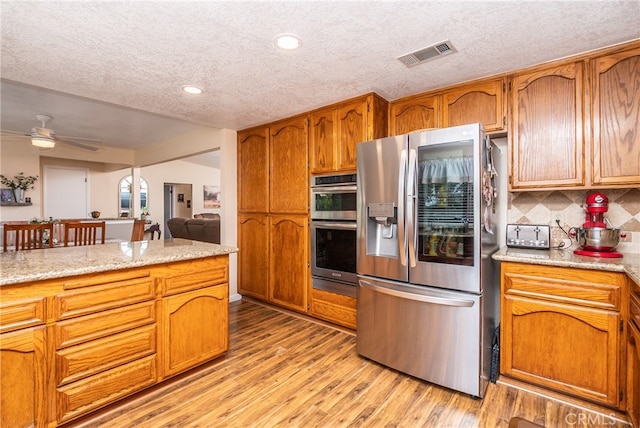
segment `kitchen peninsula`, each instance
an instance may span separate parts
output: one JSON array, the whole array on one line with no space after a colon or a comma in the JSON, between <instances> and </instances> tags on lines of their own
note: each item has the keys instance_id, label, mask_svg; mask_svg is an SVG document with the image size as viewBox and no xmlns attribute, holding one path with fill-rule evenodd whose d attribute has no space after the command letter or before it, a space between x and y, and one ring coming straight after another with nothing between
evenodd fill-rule
<instances>
[{"instance_id":1,"label":"kitchen peninsula","mask_svg":"<svg viewBox=\"0 0 640 428\"><path fill-rule=\"evenodd\" d=\"M219 356L228 350L228 303L229 253L238 252L237 248L189 240L175 239L162 241L116 242L100 245L2 253L0 258L0 391L2 402L1 426L58 426Z\"/></svg>"}]
</instances>

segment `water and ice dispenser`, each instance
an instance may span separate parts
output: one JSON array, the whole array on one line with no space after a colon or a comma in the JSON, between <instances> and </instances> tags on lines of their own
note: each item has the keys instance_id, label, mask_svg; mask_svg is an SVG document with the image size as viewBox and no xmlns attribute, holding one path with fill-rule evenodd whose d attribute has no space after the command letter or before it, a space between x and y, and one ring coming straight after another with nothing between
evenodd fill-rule
<instances>
[{"instance_id":1,"label":"water and ice dispenser","mask_svg":"<svg viewBox=\"0 0 640 428\"><path fill-rule=\"evenodd\" d=\"M367 205L367 218L366 231L367 255L397 258L399 249L398 240L397 207L395 203L391 202L385 202L381 203L371 203Z\"/></svg>"}]
</instances>

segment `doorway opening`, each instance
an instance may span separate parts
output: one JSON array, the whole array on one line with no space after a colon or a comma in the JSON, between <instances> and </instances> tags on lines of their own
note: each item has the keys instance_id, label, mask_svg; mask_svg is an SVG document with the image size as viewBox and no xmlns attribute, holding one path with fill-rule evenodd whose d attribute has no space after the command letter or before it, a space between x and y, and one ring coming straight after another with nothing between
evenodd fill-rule
<instances>
[{"instance_id":1,"label":"doorway opening","mask_svg":"<svg viewBox=\"0 0 640 428\"><path fill-rule=\"evenodd\" d=\"M174 183L164 183L164 236L171 237L170 231L167 226L167 221L172 218L179 217L192 218L193 214L192 203L192 184Z\"/></svg>"}]
</instances>

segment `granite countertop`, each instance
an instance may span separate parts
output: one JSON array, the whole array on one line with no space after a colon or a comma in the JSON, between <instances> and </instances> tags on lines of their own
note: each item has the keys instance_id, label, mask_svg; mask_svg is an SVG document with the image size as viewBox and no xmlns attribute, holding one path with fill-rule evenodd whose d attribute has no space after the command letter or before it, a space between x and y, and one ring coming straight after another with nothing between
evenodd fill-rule
<instances>
[{"instance_id":1,"label":"granite countertop","mask_svg":"<svg viewBox=\"0 0 640 428\"><path fill-rule=\"evenodd\" d=\"M609 271L620 272L624 272L640 286L640 254L634 253L624 253L622 258L602 258L583 256L577 255L573 253L573 249L561 250L563 249L539 250L533 250L504 247L492 255L495 260L536 264L543 265Z\"/></svg>"},{"instance_id":2,"label":"granite countertop","mask_svg":"<svg viewBox=\"0 0 640 428\"><path fill-rule=\"evenodd\" d=\"M0 286L18 283L35 281L144 266L234 253L239 250L234 247L184 239L172 239L168 240L152 240L132 242L127 241L107 243L100 245L33 250L27 251L8 252L0 254Z\"/></svg>"}]
</instances>

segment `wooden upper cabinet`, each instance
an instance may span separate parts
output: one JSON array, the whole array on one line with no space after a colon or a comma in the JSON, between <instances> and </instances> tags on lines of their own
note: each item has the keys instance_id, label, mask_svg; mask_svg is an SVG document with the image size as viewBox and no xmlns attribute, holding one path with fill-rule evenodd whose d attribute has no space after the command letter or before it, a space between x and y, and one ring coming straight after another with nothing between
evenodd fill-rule
<instances>
[{"instance_id":1,"label":"wooden upper cabinet","mask_svg":"<svg viewBox=\"0 0 640 428\"><path fill-rule=\"evenodd\" d=\"M339 108L337 112L338 125L339 155L339 162L338 169L355 169L357 165L356 154L356 144L368 140L367 129L368 124L367 117L367 102L357 101L346 105Z\"/></svg>"},{"instance_id":2,"label":"wooden upper cabinet","mask_svg":"<svg viewBox=\"0 0 640 428\"><path fill-rule=\"evenodd\" d=\"M583 62L572 62L517 75L512 77L510 101L511 115L511 129L509 133L509 151L511 156L509 189L565 188L585 185L583 120L584 114L583 91Z\"/></svg>"},{"instance_id":3,"label":"wooden upper cabinet","mask_svg":"<svg viewBox=\"0 0 640 428\"><path fill-rule=\"evenodd\" d=\"M270 202L270 213L297 213L306 214L308 210L309 187L308 174L308 139L307 116L300 116L272 124L270 128L270 173L267 180L270 184L269 198ZM264 193L258 197L265 197Z\"/></svg>"},{"instance_id":4,"label":"wooden upper cabinet","mask_svg":"<svg viewBox=\"0 0 640 428\"><path fill-rule=\"evenodd\" d=\"M338 157L337 150L338 143L337 120L337 109L333 108L329 108L314 112L309 116L310 128L309 134L310 144L310 171L312 174L317 173L331 172L337 168L337 161Z\"/></svg>"},{"instance_id":5,"label":"wooden upper cabinet","mask_svg":"<svg viewBox=\"0 0 640 428\"><path fill-rule=\"evenodd\" d=\"M269 127L260 127L238 132L237 136L238 148L238 210L241 212L254 212L267 213L269 209Z\"/></svg>"},{"instance_id":6,"label":"wooden upper cabinet","mask_svg":"<svg viewBox=\"0 0 640 428\"><path fill-rule=\"evenodd\" d=\"M389 136L399 135L419 130L439 127L440 121L440 110L439 106L440 98L438 95L420 95L406 98L390 103L389 112Z\"/></svg>"},{"instance_id":7,"label":"wooden upper cabinet","mask_svg":"<svg viewBox=\"0 0 640 428\"><path fill-rule=\"evenodd\" d=\"M592 60L592 116L593 138L593 176L592 180L594 185L640 185L640 130L637 126L640 122L640 46L636 48L600 57Z\"/></svg>"},{"instance_id":8,"label":"wooden upper cabinet","mask_svg":"<svg viewBox=\"0 0 640 428\"><path fill-rule=\"evenodd\" d=\"M473 123L481 123L484 127L486 132L498 131L504 129L506 121L506 106L504 94L506 89L506 81L504 78L480 82L442 93L442 127L458 126Z\"/></svg>"},{"instance_id":9,"label":"wooden upper cabinet","mask_svg":"<svg viewBox=\"0 0 640 428\"><path fill-rule=\"evenodd\" d=\"M387 124L388 102L375 94L371 93L367 95L346 101L309 113L310 131L310 172L314 174L344 171L355 171L357 165L356 154L356 147L358 143L387 136Z\"/></svg>"}]
</instances>

